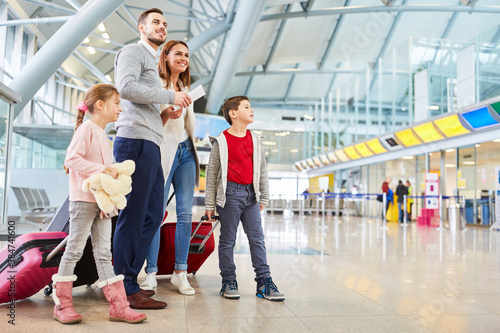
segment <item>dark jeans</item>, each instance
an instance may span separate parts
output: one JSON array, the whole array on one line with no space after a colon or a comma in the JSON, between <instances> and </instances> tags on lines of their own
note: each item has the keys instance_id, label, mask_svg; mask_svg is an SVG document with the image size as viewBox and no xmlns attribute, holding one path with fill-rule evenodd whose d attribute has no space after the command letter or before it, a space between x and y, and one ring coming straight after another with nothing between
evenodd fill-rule
<instances>
[{"instance_id":1,"label":"dark jeans","mask_svg":"<svg viewBox=\"0 0 500 333\"><path fill-rule=\"evenodd\" d=\"M113 261L115 273L124 275L124 283L127 296L141 291L137 282L137 277L144 263L149 246L162 221L163 213L164 180L159 147L152 142L145 140L116 137L114 145L114 153L117 163L129 159L134 160L136 167L135 171L132 175L132 190L127 196L127 206L120 212L117 222L113 242Z\"/></svg>"},{"instance_id":2,"label":"dark jeans","mask_svg":"<svg viewBox=\"0 0 500 333\"><path fill-rule=\"evenodd\" d=\"M263 231L261 223L260 208L259 204L256 200L253 185L244 185L228 181L226 192L226 200L224 208L217 206L221 226L218 251L219 253L219 266L222 278L229 280L236 280L236 269L233 256L238 226L240 219L249 241L251 260L256 276L255 281L257 282L261 279L270 276L270 271L266 257L266 251Z\"/></svg>"}]
</instances>

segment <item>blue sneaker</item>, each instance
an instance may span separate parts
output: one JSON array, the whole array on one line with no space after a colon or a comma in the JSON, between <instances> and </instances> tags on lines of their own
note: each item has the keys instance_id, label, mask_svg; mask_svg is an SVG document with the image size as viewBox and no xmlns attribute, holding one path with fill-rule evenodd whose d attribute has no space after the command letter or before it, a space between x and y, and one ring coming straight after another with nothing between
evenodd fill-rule
<instances>
[{"instance_id":1,"label":"blue sneaker","mask_svg":"<svg viewBox=\"0 0 500 333\"><path fill-rule=\"evenodd\" d=\"M238 289L237 281L235 280L229 280L223 279L222 283L222 287L219 294L224 297L230 299L239 299L240 295Z\"/></svg>"},{"instance_id":2,"label":"blue sneaker","mask_svg":"<svg viewBox=\"0 0 500 333\"><path fill-rule=\"evenodd\" d=\"M285 296L281 293L279 291L277 287L273 282L271 277L266 277L268 278L261 279L258 284L257 287L256 297L264 298L271 301L283 301L285 300Z\"/></svg>"}]
</instances>

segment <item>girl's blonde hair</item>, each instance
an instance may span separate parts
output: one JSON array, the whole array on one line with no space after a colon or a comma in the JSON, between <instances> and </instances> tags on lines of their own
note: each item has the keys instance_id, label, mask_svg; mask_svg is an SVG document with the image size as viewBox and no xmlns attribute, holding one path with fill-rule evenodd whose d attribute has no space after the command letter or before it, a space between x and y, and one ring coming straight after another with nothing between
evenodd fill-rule
<instances>
[{"instance_id":1,"label":"girl's blonde hair","mask_svg":"<svg viewBox=\"0 0 500 333\"><path fill-rule=\"evenodd\" d=\"M116 94L120 95L118 91L113 85L107 84L97 84L90 87L85 94L84 101L77 105L76 107L78 111L76 121L75 132L82 123L86 112L93 114L95 110L95 106L96 102L100 100L105 103ZM63 167L67 174L69 173L69 169L64 165Z\"/></svg>"},{"instance_id":2,"label":"girl's blonde hair","mask_svg":"<svg viewBox=\"0 0 500 333\"><path fill-rule=\"evenodd\" d=\"M83 102L77 105L77 110L78 110L76 122L75 131L83 122L86 111L93 115L94 111L95 104L99 99L105 103L116 94L119 94L117 89L113 85L107 84L97 84L90 87L87 91L84 98Z\"/></svg>"}]
</instances>

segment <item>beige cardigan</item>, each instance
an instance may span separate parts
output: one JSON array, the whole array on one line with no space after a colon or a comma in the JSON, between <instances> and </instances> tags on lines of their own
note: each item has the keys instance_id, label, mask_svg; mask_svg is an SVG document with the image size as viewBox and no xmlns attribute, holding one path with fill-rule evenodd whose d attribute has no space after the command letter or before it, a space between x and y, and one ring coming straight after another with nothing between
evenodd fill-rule
<instances>
[{"instance_id":1,"label":"beige cardigan","mask_svg":"<svg viewBox=\"0 0 500 333\"><path fill-rule=\"evenodd\" d=\"M185 128L194 145L194 136L195 116L193 108L193 103L188 108L184 120L182 118L174 119L169 119L163 128L163 140L160 146L161 156L161 162L163 170L165 182L166 182L171 170L180 139ZM194 157L195 155L196 171L196 186L199 186L199 173L200 169L198 156L195 148ZM161 79L163 87L168 90L174 91L171 83L167 89L165 80ZM179 82L182 91L186 92L190 91L188 87L184 87L181 82ZM172 105L170 104L161 104L161 111Z\"/></svg>"}]
</instances>

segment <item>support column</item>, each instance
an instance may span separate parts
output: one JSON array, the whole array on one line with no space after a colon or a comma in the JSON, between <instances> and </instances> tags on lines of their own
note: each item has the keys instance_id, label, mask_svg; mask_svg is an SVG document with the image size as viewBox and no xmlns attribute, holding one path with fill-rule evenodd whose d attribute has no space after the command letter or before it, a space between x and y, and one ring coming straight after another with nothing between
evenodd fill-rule
<instances>
[{"instance_id":1,"label":"support column","mask_svg":"<svg viewBox=\"0 0 500 333\"><path fill-rule=\"evenodd\" d=\"M224 48L216 69L214 78L208 95L206 108L210 113L214 114L218 113L222 102L226 94L229 82L233 76L242 57L243 52L246 48L251 37L255 30L256 26L260 19L266 0L260 0L246 1L240 0L232 26L225 43Z\"/></svg>"},{"instance_id":2,"label":"support column","mask_svg":"<svg viewBox=\"0 0 500 333\"><path fill-rule=\"evenodd\" d=\"M35 94L40 88L93 30L127 0L109 0L105 1L95 0L90 0L69 20L58 30L36 54L33 58L14 79L10 84L9 88L22 95L22 103L15 105L14 112L14 119L19 115L26 103L32 99Z\"/></svg>"}]
</instances>

